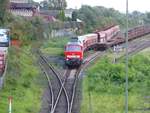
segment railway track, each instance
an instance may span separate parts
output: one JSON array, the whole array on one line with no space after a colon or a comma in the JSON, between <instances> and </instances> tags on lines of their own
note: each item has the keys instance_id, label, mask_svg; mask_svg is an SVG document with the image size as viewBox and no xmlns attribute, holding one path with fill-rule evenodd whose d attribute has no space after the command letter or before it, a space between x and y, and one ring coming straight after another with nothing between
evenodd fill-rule
<instances>
[{"instance_id":1,"label":"railway track","mask_svg":"<svg viewBox=\"0 0 150 113\"><path fill-rule=\"evenodd\" d=\"M42 105L44 106L40 113L75 113L79 112L80 102L80 97L77 96L82 95L77 93L81 91L77 91L80 74L85 67L92 61L104 54L106 52L95 52L94 54L84 60L84 64L79 68L75 70L71 69L66 69L64 74L58 72L53 66L49 64L47 58L45 57L40 53L39 55L41 60L40 59L40 64L47 79L49 86L49 87L47 90L47 95L45 96L43 96L47 102L47 106L46 104ZM150 46L150 39L149 41L143 42L141 44L141 42L134 44L129 45L129 52L131 55L136 53ZM57 78L57 83L56 81Z\"/></svg>"},{"instance_id":2,"label":"railway track","mask_svg":"<svg viewBox=\"0 0 150 113\"><path fill-rule=\"evenodd\" d=\"M51 112L49 113L54 113L58 104L59 99L60 100L62 93L63 95L63 101L66 102L67 109L68 107L68 98L67 100L68 96L66 93L66 89L64 88L65 80L66 82L65 78L63 82L62 79L58 72L55 70L53 66L49 64L46 58L40 53L38 53L40 58L40 64L43 70L44 74L45 75L48 82L48 87L46 95L43 97L46 97L46 101L48 98L49 102L48 100L47 105L45 104L42 106L46 106L46 109L42 110L41 113L46 113ZM50 100L49 98L50 96Z\"/></svg>"},{"instance_id":3,"label":"railway track","mask_svg":"<svg viewBox=\"0 0 150 113\"><path fill-rule=\"evenodd\" d=\"M142 42L138 44L134 45L131 45L129 49L129 53L131 56L137 53L146 48L150 47L150 40L147 41L143 42Z\"/></svg>"},{"instance_id":4,"label":"railway track","mask_svg":"<svg viewBox=\"0 0 150 113\"><path fill-rule=\"evenodd\" d=\"M79 68L75 69L66 69L64 74L59 73L48 61L46 57L43 56L41 52L38 52L39 57L40 65L48 82L48 87L44 96L42 97L45 97L44 102L48 104L43 104L43 109L41 109L40 113L74 113L79 112L81 96L81 90L82 89L78 88L80 81L80 74L82 71L89 63L102 54L102 52L97 52L93 55L91 55L87 58L85 59L84 64L82 64ZM57 91L54 90L58 89L57 90Z\"/></svg>"},{"instance_id":5,"label":"railway track","mask_svg":"<svg viewBox=\"0 0 150 113\"><path fill-rule=\"evenodd\" d=\"M129 42L128 47L128 54L131 56L141 51L146 48L150 47L150 35L147 35L149 36L145 36L147 37L142 39L143 38L141 38L133 40L134 41ZM125 53L119 56L118 54L119 57L116 59L117 62L125 56ZM124 44L120 45L123 46L124 46Z\"/></svg>"},{"instance_id":6,"label":"railway track","mask_svg":"<svg viewBox=\"0 0 150 113\"><path fill-rule=\"evenodd\" d=\"M40 65L48 82L47 96L43 96L46 97L46 101L48 98L47 105L42 105L46 107L39 112L44 113L72 113L73 111L75 99L76 92L78 81L79 75L82 68L76 69L73 73L72 71L74 70L68 69L67 68L64 74L65 75L63 75L56 71L56 70L53 66L49 64L46 58L40 53L38 53L40 57ZM52 75L53 73L53 77ZM57 88L57 92L56 90ZM51 99L48 99L49 98Z\"/></svg>"}]
</instances>

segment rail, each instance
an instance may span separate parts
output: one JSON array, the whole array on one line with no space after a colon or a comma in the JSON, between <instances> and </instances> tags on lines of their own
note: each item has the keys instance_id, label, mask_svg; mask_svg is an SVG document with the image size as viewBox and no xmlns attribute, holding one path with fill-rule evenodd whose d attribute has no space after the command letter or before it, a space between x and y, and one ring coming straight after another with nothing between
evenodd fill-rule
<instances>
[{"instance_id":1,"label":"rail","mask_svg":"<svg viewBox=\"0 0 150 113\"><path fill-rule=\"evenodd\" d=\"M51 111L49 112L54 113L58 104L58 102L61 96L62 92L63 91L64 91L66 99L67 105L67 112L69 112L69 98L67 94L67 92L64 86L66 82L68 76L65 76L64 80L62 81L60 77L60 73L59 75L58 73L52 65L48 63L47 59L43 56L41 52L38 52L39 55L41 59L40 62L42 59L43 63L44 64L40 64L42 65L44 69L44 73L47 79L49 86L50 92L52 95L51 96L52 100L51 105ZM50 81L50 76L47 72L47 69L50 69L53 73L55 77L56 77L59 82L60 86L60 88L55 100L54 99L54 92L52 90L52 85Z\"/></svg>"}]
</instances>

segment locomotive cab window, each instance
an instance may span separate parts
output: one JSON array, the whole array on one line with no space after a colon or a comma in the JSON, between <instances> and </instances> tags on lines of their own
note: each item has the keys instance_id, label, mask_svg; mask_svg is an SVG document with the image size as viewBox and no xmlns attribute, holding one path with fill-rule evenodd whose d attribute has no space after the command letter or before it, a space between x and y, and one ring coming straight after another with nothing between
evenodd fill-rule
<instances>
[{"instance_id":1,"label":"locomotive cab window","mask_svg":"<svg viewBox=\"0 0 150 113\"><path fill-rule=\"evenodd\" d=\"M0 34L1 37L5 35L4 34Z\"/></svg>"},{"instance_id":2,"label":"locomotive cab window","mask_svg":"<svg viewBox=\"0 0 150 113\"><path fill-rule=\"evenodd\" d=\"M78 37L72 37L71 40L71 42L78 42Z\"/></svg>"},{"instance_id":3,"label":"locomotive cab window","mask_svg":"<svg viewBox=\"0 0 150 113\"><path fill-rule=\"evenodd\" d=\"M75 45L69 45L67 46L66 47L66 51L81 51L82 50L81 46Z\"/></svg>"}]
</instances>

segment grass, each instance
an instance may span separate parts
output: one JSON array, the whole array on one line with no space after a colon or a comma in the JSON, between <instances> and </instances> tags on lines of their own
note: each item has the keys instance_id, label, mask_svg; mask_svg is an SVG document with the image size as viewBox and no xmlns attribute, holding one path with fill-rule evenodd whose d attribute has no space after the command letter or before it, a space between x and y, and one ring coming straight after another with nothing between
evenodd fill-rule
<instances>
[{"instance_id":1,"label":"grass","mask_svg":"<svg viewBox=\"0 0 150 113\"><path fill-rule=\"evenodd\" d=\"M6 82L4 87L0 94L0 113L4 113L8 112L8 97L11 96L13 97L13 101L12 108L13 113L38 113L41 105L40 106L41 102L42 88L40 85L41 81L38 80L43 79L40 75L37 67L34 62L37 59L32 55L30 53L30 47L25 47L24 46L23 51L26 51L26 53L24 53L21 51L17 50L13 48L10 48L9 52L8 63L8 71L6 77Z\"/></svg>"},{"instance_id":2,"label":"grass","mask_svg":"<svg viewBox=\"0 0 150 113\"><path fill-rule=\"evenodd\" d=\"M124 104L125 99L124 95L119 94L117 95L108 94L102 93L103 94L98 94L91 92L92 95L91 96L92 102L91 100L92 109L93 113L123 113L124 111L124 106L125 102ZM130 112L128 113L136 113L131 111L133 111L138 108L139 108L140 105L138 105L139 101L139 95L135 94L133 96L133 93L130 97L129 95L129 110ZM89 97L86 92L86 95L84 95L84 102L81 107L82 108L81 113L89 113ZM135 104L136 103L138 104Z\"/></svg>"},{"instance_id":3,"label":"grass","mask_svg":"<svg viewBox=\"0 0 150 113\"><path fill-rule=\"evenodd\" d=\"M87 86L87 82L86 84L88 78L85 78L84 80L83 87L84 85L83 94L83 100L81 108L81 113L90 113L90 109L91 110L89 106L91 104L92 106L92 112L95 113L122 113L124 112L125 104L125 94L123 91L121 94L119 90L118 93L113 94L115 93L112 91L108 93L109 92L99 92L91 91L91 103L89 101L89 91L86 86ZM131 92L129 94L129 113L140 113L142 112L137 110L143 107L147 108L149 107L148 104L143 105L144 101L142 98L143 98L143 94L142 96L141 93ZM114 87L113 90L118 90L118 89ZM149 112L144 112L147 113Z\"/></svg>"},{"instance_id":4,"label":"grass","mask_svg":"<svg viewBox=\"0 0 150 113\"><path fill-rule=\"evenodd\" d=\"M83 85L83 100L81 108L81 113L91 113L89 105L90 105L89 100L89 92L91 93L91 97L92 113L123 113L125 108L125 64L123 60L116 64L112 64L112 58L114 57L109 56L108 57L102 58L92 66L88 69L86 73L88 75L84 78ZM129 113L142 113L143 111L138 109L142 109L150 107L148 102L147 104L147 100L143 98L150 95L150 80L149 82L150 76L150 49L147 49L131 57L129 61ZM149 111L145 111L144 113L149 113Z\"/></svg>"},{"instance_id":5,"label":"grass","mask_svg":"<svg viewBox=\"0 0 150 113\"><path fill-rule=\"evenodd\" d=\"M48 54L46 55L57 56L63 56L64 54L64 48L69 39L70 38L67 38L63 37L59 38L55 37L57 38L52 38L48 40L48 41L44 43L41 49L43 53Z\"/></svg>"},{"instance_id":6,"label":"grass","mask_svg":"<svg viewBox=\"0 0 150 113\"><path fill-rule=\"evenodd\" d=\"M48 48L44 48L42 51L43 53L55 56L57 56L61 55L62 57L64 49L62 48L55 48L57 47L53 48L49 47Z\"/></svg>"}]
</instances>

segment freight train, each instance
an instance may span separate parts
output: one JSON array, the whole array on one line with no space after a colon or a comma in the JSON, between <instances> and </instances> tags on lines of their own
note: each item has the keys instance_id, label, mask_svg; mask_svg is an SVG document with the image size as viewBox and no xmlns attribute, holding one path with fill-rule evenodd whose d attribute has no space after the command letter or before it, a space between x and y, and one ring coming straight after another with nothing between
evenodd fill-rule
<instances>
[{"instance_id":1,"label":"freight train","mask_svg":"<svg viewBox=\"0 0 150 113\"><path fill-rule=\"evenodd\" d=\"M97 47L98 49L98 45L105 45L108 41L116 36L120 31L120 29L118 25L114 25L116 26L113 26L105 30L101 31L97 31L97 32L84 35L76 37L73 37L70 42L69 41L65 47L65 53L64 51L65 56L65 60L66 64L70 66L74 65L78 65L77 66L81 64L83 60L84 52L85 51L91 48L95 48Z\"/></svg>"},{"instance_id":2,"label":"freight train","mask_svg":"<svg viewBox=\"0 0 150 113\"><path fill-rule=\"evenodd\" d=\"M92 33L84 35L71 38L70 42L67 43L65 47L64 53L65 57L65 61L66 65L71 66L77 66L81 65L84 56L84 52L89 49L92 48L100 49L105 48L109 46L112 46L125 42L124 33L124 35L120 35L121 32L120 31L119 25L114 25L104 30L93 32L95 33ZM149 33L150 33L150 26L139 26L134 28L133 28L128 31L129 40L131 40L133 39Z\"/></svg>"}]
</instances>

